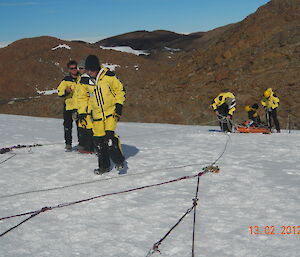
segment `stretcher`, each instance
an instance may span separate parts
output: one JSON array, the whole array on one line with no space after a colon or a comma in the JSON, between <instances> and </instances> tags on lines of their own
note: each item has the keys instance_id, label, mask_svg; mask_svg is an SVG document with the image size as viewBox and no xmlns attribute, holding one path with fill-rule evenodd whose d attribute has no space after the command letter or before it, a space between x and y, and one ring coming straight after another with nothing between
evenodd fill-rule
<instances>
[{"instance_id":1,"label":"stretcher","mask_svg":"<svg viewBox=\"0 0 300 257\"><path fill-rule=\"evenodd\" d=\"M236 132L243 133L257 133L270 134L271 132L269 128L265 127L257 127L251 126L253 127L236 126L235 128Z\"/></svg>"}]
</instances>

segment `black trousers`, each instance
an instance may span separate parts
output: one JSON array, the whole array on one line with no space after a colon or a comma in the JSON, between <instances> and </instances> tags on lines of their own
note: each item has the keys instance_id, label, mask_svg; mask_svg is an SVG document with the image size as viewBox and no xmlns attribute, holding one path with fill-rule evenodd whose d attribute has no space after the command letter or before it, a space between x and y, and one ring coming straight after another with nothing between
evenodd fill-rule
<instances>
[{"instance_id":1,"label":"black trousers","mask_svg":"<svg viewBox=\"0 0 300 257\"><path fill-rule=\"evenodd\" d=\"M222 132L232 132L232 123L230 119L226 119L225 117L227 117L229 112L228 107L225 103L217 108L217 112L218 111L220 115L218 117L220 127Z\"/></svg>"},{"instance_id":2,"label":"black trousers","mask_svg":"<svg viewBox=\"0 0 300 257\"><path fill-rule=\"evenodd\" d=\"M222 132L232 132L232 125L231 120L227 119L229 120L225 120L219 121L219 124Z\"/></svg>"},{"instance_id":3,"label":"black trousers","mask_svg":"<svg viewBox=\"0 0 300 257\"><path fill-rule=\"evenodd\" d=\"M94 143L96 147L97 150L98 160L99 169L106 169L110 167L110 159L116 164L120 164L124 162L125 158L121 150L120 143L118 137L116 137L114 131L106 131L106 135L102 137L94 137Z\"/></svg>"},{"instance_id":4,"label":"black trousers","mask_svg":"<svg viewBox=\"0 0 300 257\"><path fill-rule=\"evenodd\" d=\"M79 145L83 147L83 150L90 152L94 152L94 148L93 133L92 129L87 129L79 127L78 128L79 135L78 142L79 140Z\"/></svg>"},{"instance_id":5,"label":"black trousers","mask_svg":"<svg viewBox=\"0 0 300 257\"><path fill-rule=\"evenodd\" d=\"M65 144L71 145L72 143L72 135L73 121L72 116L74 112L74 110L66 110L65 105L63 111L63 115L64 123L63 121L64 130L64 134ZM78 125L77 127L77 135L79 138ZM77 126L77 121L76 124Z\"/></svg>"},{"instance_id":6,"label":"black trousers","mask_svg":"<svg viewBox=\"0 0 300 257\"><path fill-rule=\"evenodd\" d=\"M266 114L266 118L268 126L271 130L272 127L272 119L273 121L277 132L280 132L280 126L277 116L277 109L275 108L276 109L271 109L271 111L267 111Z\"/></svg>"}]
</instances>

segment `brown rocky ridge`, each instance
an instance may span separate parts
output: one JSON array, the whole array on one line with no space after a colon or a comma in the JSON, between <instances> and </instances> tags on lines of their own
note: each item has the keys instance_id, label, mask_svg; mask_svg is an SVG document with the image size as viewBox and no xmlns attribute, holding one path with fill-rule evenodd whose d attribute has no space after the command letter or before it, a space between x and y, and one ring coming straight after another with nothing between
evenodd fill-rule
<instances>
[{"instance_id":1,"label":"brown rocky ridge","mask_svg":"<svg viewBox=\"0 0 300 257\"><path fill-rule=\"evenodd\" d=\"M152 41L145 38L144 42L138 41L137 45L141 44L151 51L150 56L136 56L132 54L100 49L98 44L65 41L50 37L43 37L19 40L4 48L0 48L0 72L5 75L0 83L0 112L40 116L61 117L62 101L55 96L44 96L10 104L6 104L10 99L16 97L28 98L37 95L36 88L43 90L56 88L66 71L65 65L68 60L73 59L80 60L90 54L97 54L103 63L110 63L120 65L116 70L117 75L126 86L127 94L127 99L122 120L127 121L172 123L191 124L199 124L211 121L215 119L210 107L211 100L220 92L228 89L235 94L237 99L237 111L234 118L237 123L246 120L245 105L260 101L263 91L270 86L275 90L281 101L278 114L282 127L286 127L289 112L293 128L300 128L300 116L297 111L300 105L300 0L272 0L247 17L243 21L206 32L200 32L193 36L184 36L174 33L176 37L166 41ZM50 50L60 44L67 44L71 49L60 48L55 50ZM115 45L112 41L106 40L106 47ZM166 48L180 48L181 51L166 50ZM137 35L135 31L132 35L125 35L135 39ZM136 48L133 39L129 46ZM167 36L173 33L165 32Z\"/></svg>"}]
</instances>

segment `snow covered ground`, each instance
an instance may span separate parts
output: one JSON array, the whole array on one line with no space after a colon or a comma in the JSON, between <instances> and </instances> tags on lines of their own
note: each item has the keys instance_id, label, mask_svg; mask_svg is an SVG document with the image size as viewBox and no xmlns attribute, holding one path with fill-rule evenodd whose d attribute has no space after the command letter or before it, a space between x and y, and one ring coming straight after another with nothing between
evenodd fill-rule
<instances>
[{"instance_id":1,"label":"snow covered ground","mask_svg":"<svg viewBox=\"0 0 300 257\"><path fill-rule=\"evenodd\" d=\"M291 134L285 133L268 135L258 134L227 134L210 132L207 130L216 127L157 124L119 123L118 131L129 166L126 174L120 175L115 171L102 176L95 176L92 171L96 166L97 161L95 155L83 155L76 152L64 153L62 120L0 114L1 148L17 144L29 144L38 143L46 145L29 149L18 149L0 156L0 163L15 153L15 156L0 165L0 217L3 217L91 197L162 182L188 175L195 175L204 167L217 159L228 141L225 153L217 163L222 171L218 174L206 174L200 177L199 199L197 213L195 256L216 257L299 256L300 248L300 133L293 130ZM162 238L165 234L192 205L192 200L195 194L197 178L123 194L115 195L41 213L0 238L0 256L50 256L145 257L155 242ZM192 226L193 215L189 214L159 247L162 254L156 253L151 256L161 256L184 257L191 256ZM15 218L0 221L0 234L21 221L29 216ZM260 234L250 234L250 227L258 226Z\"/></svg>"}]
</instances>

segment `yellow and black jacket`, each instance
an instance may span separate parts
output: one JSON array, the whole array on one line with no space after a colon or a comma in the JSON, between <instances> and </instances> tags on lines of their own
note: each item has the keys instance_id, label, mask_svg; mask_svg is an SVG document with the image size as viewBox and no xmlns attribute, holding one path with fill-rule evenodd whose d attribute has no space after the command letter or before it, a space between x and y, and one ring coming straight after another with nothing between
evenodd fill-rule
<instances>
[{"instance_id":1,"label":"yellow and black jacket","mask_svg":"<svg viewBox=\"0 0 300 257\"><path fill-rule=\"evenodd\" d=\"M252 106L247 105L246 107L245 105L245 109L248 115L248 119L249 119L257 123L260 123L261 122L260 117L257 111L257 109L250 107Z\"/></svg>"},{"instance_id":2,"label":"yellow and black jacket","mask_svg":"<svg viewBox=\"0 0 300 257\"><path fill-rule=\"evenodd\" d=\"M262 106L268 109L276 109L279 105L279 99L274 93L272 90L272 88L268 88L264 93L264 96L262 100L261 101Z\"/></svg>"},{"instance_id":3,"label":"yellow and black jacket","mask_svg":"<svg viewBox=\"0 0 300 257\"><path fill-rule=\"evenodd\" d=\"M115 114L116 110L116 104L123 105L125 100L125 90L121 82L117 78L113 72L106 68L102 68L99 72L96 79L94 79L89 76L85 74L81 76L80 82L78 84L78 96L77 94L78 112L80 114L88 114L90 111L92 114L92 119L95 121L103 120Z\"/></svg>"},{"instance_id":4,"label":"yellow and black jacket","mask_svg":"<svg viewBox=\"0 0 300 257\"><path fill-rule=\"evenodd\" d=\"M77 79L72 77L71 75L67 75L61 82L58 87L57 89L58 91L58 96L63 97L65 97L65 109L68 110L72 110L77 109L76 98L75 100L74 94L77 84ZM67 87L69 87L73 90L69 93L67 93L66 90Z\"/></svg>"},{"instance_id":5,"label":"yellow and black jacket","mask_svg":"<svg viewBox=\"0 0 300 257\"><path fill-rule=\"evenodd\" d=\"M218 110L221 115L228 115L228 114L232 116L235 110L236 110L235 106L236 104L235 100L235 96L230 92L222 92L224 93L220 93L213 101L211 105L214 111ZM233 100L232 101L230 105L227 104L225 100L229 98Z\"/></svg>"}]
</instances>

